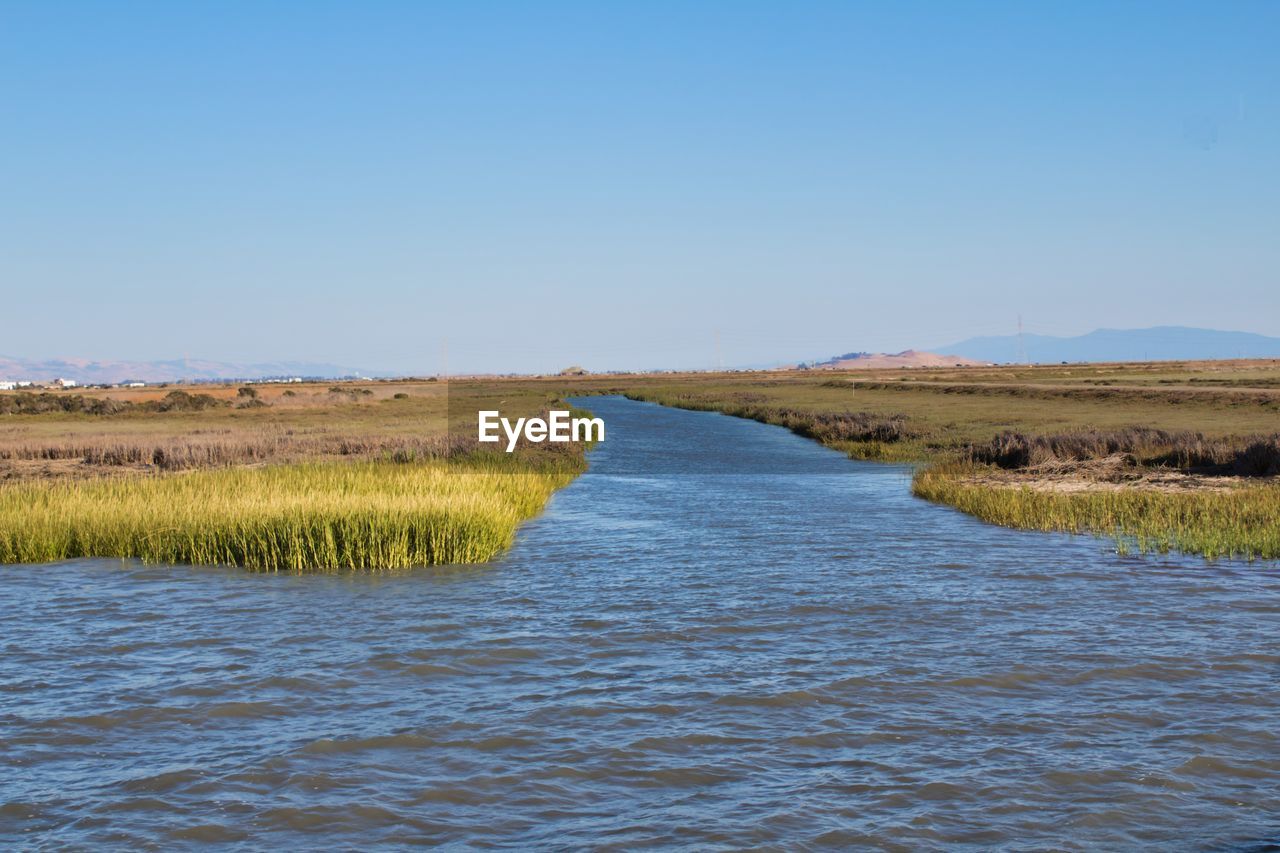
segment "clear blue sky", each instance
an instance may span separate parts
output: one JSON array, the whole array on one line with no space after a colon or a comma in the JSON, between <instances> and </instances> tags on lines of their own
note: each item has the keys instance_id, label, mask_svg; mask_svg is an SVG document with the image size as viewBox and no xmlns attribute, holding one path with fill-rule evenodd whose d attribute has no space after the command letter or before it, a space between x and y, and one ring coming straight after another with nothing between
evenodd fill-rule
<instances>
[{"instance_id":1,"label":"clear blue sky","mask_svg":"<svg viewBox=\"0 0 1280 853\"><path fill-rule=\"evenodd\" d=\"M452 371L714 366L717 329L728 365L817 357L855 349L929 348L973 335L1011 333L1021 312L1030 332L1071 335L1102 326L1194 325L1280 334L1280 2L755 3L73 2L2 0L0 13L0 354L19 357L317 359L384 371L438 371L445 339Z\"/></svg>"}]
</instances>

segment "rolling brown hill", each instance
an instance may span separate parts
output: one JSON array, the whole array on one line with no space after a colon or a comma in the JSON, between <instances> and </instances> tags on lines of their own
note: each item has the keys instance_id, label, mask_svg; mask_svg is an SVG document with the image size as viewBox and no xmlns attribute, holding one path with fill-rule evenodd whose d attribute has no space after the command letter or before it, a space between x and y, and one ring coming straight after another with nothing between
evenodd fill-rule
<instances>
[{"instance_id":1,"label":"rolling brown hill","mask_svg":"<svg viewBox=\"0 0 1280 853\"><path fill-rule=\"evenodd\" d=\"M844 370L898 368L944 367L969 366L986 366L991 363L952 355L947 355L909 349L898 353L849 353L812 365L812 369Z\"/></svg>"}]
</instances>

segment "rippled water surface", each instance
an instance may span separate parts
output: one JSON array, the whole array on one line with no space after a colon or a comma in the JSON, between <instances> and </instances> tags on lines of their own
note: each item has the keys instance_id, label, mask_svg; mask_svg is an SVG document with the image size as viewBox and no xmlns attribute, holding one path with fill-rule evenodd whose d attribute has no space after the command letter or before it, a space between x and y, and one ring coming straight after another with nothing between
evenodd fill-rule
<instances>
[{"instance_id":1,"label":"rippled water surface","mask_svg":"<svg viewBox=\"0 0 1280 853\"><path fill-rule=\"evenodd\" d=\"M503 563L382 577L286 576L97 561L0 569L0 847L165 846L205 840L297 847L426 842L516 846L876 847L1261 849L1280 834L1280 579L1275 564L1208 564L1194 559L1118 557L1096 540L1002 530L910 498L906 468L856 463L771 426L608 398L586 401L609 425L591 472L556 497Z\"/></svg>"}]
</instances>

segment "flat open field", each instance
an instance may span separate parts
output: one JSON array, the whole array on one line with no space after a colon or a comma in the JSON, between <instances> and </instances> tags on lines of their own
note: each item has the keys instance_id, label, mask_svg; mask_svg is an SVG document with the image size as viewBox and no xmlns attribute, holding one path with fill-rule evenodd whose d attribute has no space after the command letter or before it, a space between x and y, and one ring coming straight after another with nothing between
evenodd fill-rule
<instances>
[{"instance_id":1,"label":"flat open field","mask_svg":"<svg viewBox=\"0 0 1280 853\"><path fill-rule=\"evenodd\" d=\"M781 407L809 413L862 412L886 416L906 416L911 432L883 450L896 459L926 459L936 451L984 441L1005 430L1045 435L1078 430L1119 429L1136 425L1201 432L1209 436L1269 434L1280 430L1280 361L1245 361L857 371L800 371L779 373L695 374L661 377L617 377L610 385L655 401L691 407Z\"/></svg>"},{"instance_id":2,"label":"flat open field","mask_svg":"<svg viewBox=\"0 0 1280 853\"><path fill-rule=\"evenodd\" d=\"M176 470L234 464L258 464L372 455L398 450L442 450L445 433L446 391L442 383L329 384L190 386L134 390L101 389L49 393L50 403L81 398L88 403L123 403L127 408L109 415L55 410L40 413L0 416L0 479L65 478ZM256 397L240 395L241 387L249 387Z\"/></svg>"}]
</instances>

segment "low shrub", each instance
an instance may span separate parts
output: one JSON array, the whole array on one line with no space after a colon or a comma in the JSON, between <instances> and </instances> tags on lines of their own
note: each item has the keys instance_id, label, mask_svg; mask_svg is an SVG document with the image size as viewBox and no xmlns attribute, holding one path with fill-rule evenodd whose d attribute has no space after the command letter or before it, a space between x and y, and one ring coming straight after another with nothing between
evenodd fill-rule
<instances>
[{"instance_id":1,"label":"low shrub","mask_svg":"<svg viewBox=\"0 0 1280 853\"><path fill-rule=\"evenodd\" d=\"M1134 464L1174 468L1198 472L1258 477L1280 473L1280 435L1243 437L1208 437L1201 433L1189 431L1172 431L1143 427L1131 427L1117 430L1095 430L1046 435L1030 435L1019 432L1006 431L994 437L987 444L970 446L963 455L971 461L1013 470L1061 462L1086 462L1122 454L1130 456Z\"/></svg>"}]
</instances>

